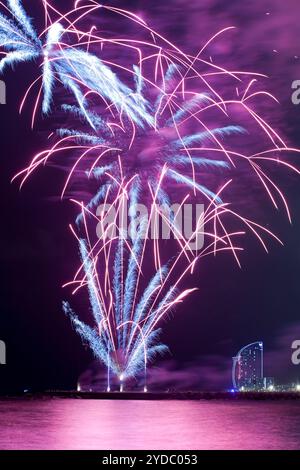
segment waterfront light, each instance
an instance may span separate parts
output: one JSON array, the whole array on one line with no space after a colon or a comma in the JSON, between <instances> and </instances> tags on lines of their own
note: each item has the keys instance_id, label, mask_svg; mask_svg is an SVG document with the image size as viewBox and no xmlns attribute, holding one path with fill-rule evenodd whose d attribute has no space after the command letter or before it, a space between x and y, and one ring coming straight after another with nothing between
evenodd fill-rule
<instances>
[{"instance_id":1,"label":"waterfront light","mask_svg":"<svg viewBox=\"0 0 300 470\"><path fill-rule=\"evenodd\" d=\"M124 378L125 378L123 373L122 373L119 378L120 382L120 392L123 392L124 388L124 383L123 385Z\"/></svg>"}]
</instances>

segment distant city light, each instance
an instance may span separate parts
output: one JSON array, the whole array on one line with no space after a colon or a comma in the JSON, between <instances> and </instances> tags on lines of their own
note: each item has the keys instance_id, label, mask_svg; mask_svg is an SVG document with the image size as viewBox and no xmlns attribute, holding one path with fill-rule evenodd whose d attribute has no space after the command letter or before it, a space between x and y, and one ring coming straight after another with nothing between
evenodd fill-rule
<instances>
[{"instance_id":1,"label":"distant city light","mask_svg":"<svg viewBox=\"0 0 300 470\"><path fill-rule=\"evenodd\" d=\"M296 387L296 391L300 392L300 384L297 384Z\"/></svg>"},{"instance_id":2,"label":"distant city light","mask_svg":"<svg viewBox=\"0 0 300 470\"><path fill-rule=\"evenodd\" d=\"M270 385L268 388L268 391L274 391L274 385Z\"/></svg>"}]
</instances>

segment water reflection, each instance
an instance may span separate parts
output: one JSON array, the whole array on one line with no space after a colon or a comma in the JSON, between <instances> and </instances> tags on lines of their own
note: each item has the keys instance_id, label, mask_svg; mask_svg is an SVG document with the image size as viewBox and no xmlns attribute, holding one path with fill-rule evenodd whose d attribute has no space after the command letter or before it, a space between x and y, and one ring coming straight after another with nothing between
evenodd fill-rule
<instances>
[{"instance_id":1,"label":"water reflection","mask_svg":"<svg viewBox=\"0 0 300 470\"><path fill-rule=\"evenodd\" d=\"M20 400L0 402L1 423L0 428L0 449L7 449L120 449L164 449L193 449L300 449L300 402L271 402L173 401L136 401L53 399L51 400Z\"/></svg>"}]
</instances>

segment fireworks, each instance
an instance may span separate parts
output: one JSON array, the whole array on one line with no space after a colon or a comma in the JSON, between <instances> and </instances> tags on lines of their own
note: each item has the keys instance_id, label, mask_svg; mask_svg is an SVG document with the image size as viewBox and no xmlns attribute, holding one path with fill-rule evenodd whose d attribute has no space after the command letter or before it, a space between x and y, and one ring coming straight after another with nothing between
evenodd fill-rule
<instances>
[{"instance_id":1,"label":"fireworks","mask_svg":"<svg viewBox=\"0 0 300 470\"><path fill-rule=\"evenodd\" d=\"M20 1L16 0L10 0L7 7L1 3L12 19L5 15L0 15L0 40L5 56L0 63L0 71L3 71L5 67L12 66L22 62L39 60L42 73L33 83L26 94L25 99L32 87L41 82L35 106L35 112L43 90L43 98L42 109L45 114L49 113L53 96L53 91L56 80L73 94L81 110L90 125L95 127L86 110L86 103L85 90L91 90L102 95L103 99L107 99L117 107L119 111L125 112L135 121L142 120L147 117L140 104L138 106L131 97L131 90L122 83L112 71L95 56L73 45L69 45L64 42L64 35L73 34L80 35L80 31L75 31L71 22L67 21L68 26L64 27L60 20L66 20L68 16L61 15L38 36ZM50 3L43 2L48 16L48 9L54 10ZM32 120L34 124L35 113Z\"/></svg>"},{"instance_id":2,"label":"fireworks","mask_svg":"<svg viewBox=\"0 0 300 470\"><path fill-rule=\"evenodd\" d=\"M71 283L74 295L84 288L88 291L94 324L90 327L77 316L67 301L62 306L84 341L88 343L97 358L107 366L109 391L111 374L119 376L122 388L126 379L144 373L146 390L147 365L158 354L164 353L168 348L159 342L162 320L195 289L180 290L180 283L193 271L199 258L228 249L239 264L240 238L247 230L255 235L266 250L265 235L278 239L271 231L235 210L227 196L240 165L258 181L276 208L281 200L290 220L290 214L285 196L264 167L271 163L299 172L296 168L281 158L284 153L298 151L287 147L282 138L254 108L254 98L276 99L267 92L254 89L258 74L227 70L204 58L205 48L227 30L220 31L204 45L195 57L187 54L156 32L136 15L127 11L99 4L95 1L75 2L74 8L66 14L61 13L46 0L40 1L45 13L45 29L38 35L19 1L1 3L5 13L0 16L0 39L4 57L0 63L0 70L20 62L35 61L43 71L26 92L21 105L22 109L29 94L37 91L32 117L34 124L41 97L43 114L49 114L55 94L55 84L60 83L71 95L61 104L59 114L66 123L50 134L54 142L49 148L38 153L27 166L16 175L22 185L34 171L55 160L67 173L61 196L70 198L80 209L76 224L71 229L79 244L81 264ZM135 26L138 34L133 37L109 37L98 35L96 27L87 28L88 15L109 12ZM196 219L193 230L187 236L178 225L178 214L188 201L203 204L205 209ZM242 153L240 149L248 134L260 131L262 148L254 152ZM211 79L229 78L235 84L225 99ZM167 246L159 239L159 219L163 220L176 242ZM135 228L134 235L124 229L124 207L129 204L129 223ZM205 236L205 244L191 248L191 241ZM107 225L105 209L99 210L101 205L114 213ZM148 217L138 215L141 204L148 209ZM238 229L230 230L231 219L239 225Z\"/></svg>"}]
</instances>

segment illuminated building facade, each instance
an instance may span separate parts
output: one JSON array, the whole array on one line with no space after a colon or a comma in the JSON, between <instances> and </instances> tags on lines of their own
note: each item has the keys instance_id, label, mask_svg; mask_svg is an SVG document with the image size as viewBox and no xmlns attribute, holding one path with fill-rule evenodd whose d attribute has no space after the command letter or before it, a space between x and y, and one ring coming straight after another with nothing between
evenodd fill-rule
<instances>
[{"instance_id":1,"label":"illuminated building facade","mask_svg":"<svg viewBox=\"0 0 300 470\"><path fill-rule=\"evenodd\" d=\"M263 359L263 344L262 340L257 342L251 343L242 348L233 359L232 377L233 389L241 391L254 390L260 390L265 388L264 380Z\"/></svg>"}]
</instances>

